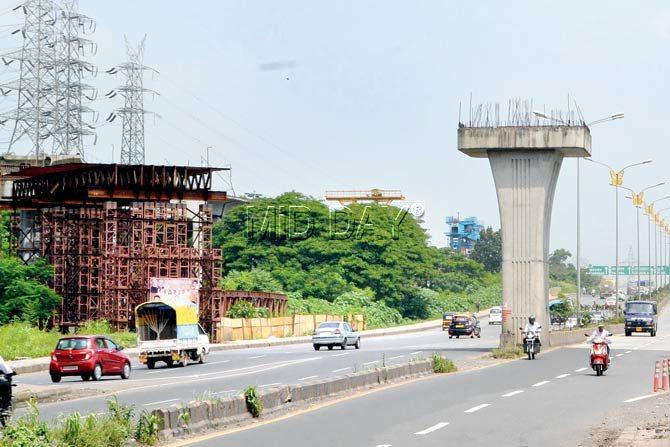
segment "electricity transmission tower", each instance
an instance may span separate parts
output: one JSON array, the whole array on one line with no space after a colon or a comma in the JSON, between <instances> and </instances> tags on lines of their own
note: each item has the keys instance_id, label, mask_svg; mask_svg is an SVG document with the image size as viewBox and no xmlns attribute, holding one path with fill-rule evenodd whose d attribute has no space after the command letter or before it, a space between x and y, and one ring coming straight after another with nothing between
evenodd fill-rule
<instances>
[{"instance_id":1,"label":"electricity transmission tower","mask_svg":"<svg viewBox=\"0 0 670 447\"><path fill-rule=\"evenodd\" d=\"M56 85L57 106L55 110L55 118L54 153L68 155L79 155L83 160L84 154L83 137L88 136L95 136L95 129L91 123L85 121L83 116L87 115L95 121L96 115L94 110L84 104L84 100L91 102L95 100L97 93L95 88L83 82L84 78L88 76L93 77L96 73L95 67L81 58L96 54L96 46L92 41L82 36L95 32L95 23L91 18L79 13L77 0L66 0L57 17L56 56Z\"/></svg>"},{"instance_id":2,"label":"electricity transmission tower","mask_svg":"<svg viewBox=\"0 0 670 447\"><path fill-rule=\"evenodd\" d=\"M12 120L14 124L7 150L12 153L27 138L31 143L29 154L34 155L37 163L41 163L49 147L52 154L61 155L76 154L84 158L83 136L95 135L93 126L81 119L83 114L95 115L92 109L82 104L83 98L92 101L95 97L95 88L81 82L85 75L95 75L95 67L80 58L95 52L94 44L80 35L92 33L95 28L93 20L77 12L77 0L66 0L62 9L56 6L53 0L25 0L15 11L22 10L24 14L24 26L11 33L23 36L22 48L3 54L2 61L6 67L18 63L18 79L0 85L0 94L7 96L12 92L16 93L17 107L0 115L0 125Z\"/></svg>"},{"instance_id":3,"label":"electricity transmission tower","mask_svg":"<svg viewBox=\"0 0 670 447\"><path fill-rule=\"evenodd\" d=\"M54 90L56 73L54 60L56 55L55 28L55 9L52 0L27 0L21 5L17 6L14 10L23 9L24 17L24 27L14 32L14 35L20 31L23 38L22 48L2 55L2 60L6 67L14 63L19 63L19 78L0 86L0 93L5 96L14 91L17 95L17 107L1 115L0 124L13 119L14 124L7 152L13 151L20 139L25 136L30 139L32 146L31 152L39 163L43 157L45 141L52 136L54 121L53 112L56 101Z\"/></svg>"},{"instance_id":4,"label":"electricity transmission tower","mask_svg":"<svg viewBox=\"0 0 670 447\"><path fill-rule=\"evenodd\" d=\"M146 36L140 42L137 48L132 48L126 37L127 62L112 68L106 72L112 74L122 73L125 79L125 84L105 94L108 98L112 98L119 94L124 97L124 106L113 111L106 120L111 123L119 115L123 118L121 149L121 164L143 164L145 160L144 115L152 112L144 109L143 101L145 93L149 92L154 94L158 93L143 87L143 77L145 71L158 72L143 64L144 53Z\"/></svg>"}]
</instances>

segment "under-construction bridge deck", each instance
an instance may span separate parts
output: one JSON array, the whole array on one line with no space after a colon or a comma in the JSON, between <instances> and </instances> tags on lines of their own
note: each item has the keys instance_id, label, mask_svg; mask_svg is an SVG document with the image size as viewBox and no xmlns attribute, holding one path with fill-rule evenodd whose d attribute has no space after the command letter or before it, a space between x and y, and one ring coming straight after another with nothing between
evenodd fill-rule
<instances>
[{"instance_id":1,"label":"under-construction bridge deck","mask_svg":"<svg viewBox=\"0 0 670 447\"><path fill-rule=\"evenodd\" d=\"M44 167L30 167L5 176L9 180L13 180L12 197L2 201L2 209L23 209L53 206L76 206L89 205L110 200L118 202L188 200L208 201L213 200L226 201L226 192L211 191L213 172L222 168L175 166L70 163Z\"/></svg>"}]
</instances>

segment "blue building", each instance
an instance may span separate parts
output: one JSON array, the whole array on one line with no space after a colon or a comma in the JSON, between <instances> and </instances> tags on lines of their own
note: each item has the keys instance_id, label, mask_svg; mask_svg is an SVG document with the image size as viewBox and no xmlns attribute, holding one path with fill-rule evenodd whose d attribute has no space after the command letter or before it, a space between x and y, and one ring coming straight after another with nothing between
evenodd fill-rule
<instances>
[{"instance_id":1,"label":"blue building","mask_svg":"<svg viewBox=\"0 0 670 447\"><path fill-rule=\"evenodd\" d=\"M469 217L461 219L459 216L447 216L446 221L449 230L445 233L449 240L449 246L453 249L461 253L468 254L473 248L475 244L480 238L480 233L484 228L483 224L474 217Z\"/></svg>"}]
</instances>

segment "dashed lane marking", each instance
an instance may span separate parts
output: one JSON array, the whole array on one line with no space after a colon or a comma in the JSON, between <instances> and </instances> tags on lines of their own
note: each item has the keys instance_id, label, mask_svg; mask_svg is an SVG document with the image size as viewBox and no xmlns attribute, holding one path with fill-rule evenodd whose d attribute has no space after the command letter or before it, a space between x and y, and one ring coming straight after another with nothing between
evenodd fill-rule
<instances>
[{"instance_id":1,"label":"dashed lane marking","mask_svg":"<svg viewBox=\"0 0 670 447\"><path fill-rule=\"evenodd\" d=\"M433 426L427 428L421 431L414 433L416 435L425 435L440 429L443 428L449 424L448 422L441 422Z\"/></svg>"},{"instance_id":2,"label":"dashed lane marking","mask_svg":"<svg viewBox=\"0 0 670 447\"><path fill-rule=\"evenodd\" d=\"M619 357L623 355L624 354L620 353L615 356L615 357Z\"/></svg>"},{"instance_id":3,"label":"dashed lane marking","mask_svg":"<svg viewBox=\"0 0 670 447\"><path fill-rule=\"evenodd\" d=\"M390 360L392 360L404 357L404 355L397 355L399 356L390 357Z\"/></svg>"},{"instance_id":4,"label":"dashed lane marking","mask_svg":"<svg viewBox=\"0 0 670 447\"><path fill-rule=\"evenodd\" d=\"M331 356L333 357L337 357L349 355L349 353L341 353L337 354Z\"/></svg>"},{"instance_id":5,"label":"dashed lane marking","mask_svg":"<svg viewBox=\"0 0 670 447\"><path fill-rule=\"evenodd\" d=\"M416 355L423 352L424 351L418 350L420 351L415 351L410 353L410 355Z\"/></svg>"},{"instance_id":6,"label":"dashed lane marking","mask_svg":"<svg viewBox=\"0 0 670 447\"><path fill-rule=\"evenodd\" d=\"M624 353L626 354L630 353L633 351L629 350Z\"/></svg>"},{"instance_id":7,"label":"dashed lane marking","mask_svg":"<svg viewBox=\"0 0 670 447\"><path fill-rule=\"evenodd\" d=\"M566 374L563 374L556 376L556 379L561 379L569 376L570 374L568 373L564 373Z\"/></svg>"},{"instance_id":8,"label":"dashed lane marking","mask_svg":"<svg viewBox=\"0 0 670 447\"><path fill-rule=\"evenodd\" d=\"M656 396L656 394L650 394L646 395L633 398L626 400L622 401L625 403L630 403L645 399Z\"/></svg>"},{"instance_id":9,"label":"dashed lane marking","mask_svg":"<svg viewBox=\"0 0 670 447\"><path fill-rule=\"evenodd\" d=\"M352 368L350 367L344 367L346 368L342 368L331 371L334 373L341 372Z\"/></svg>"},{"instance_id":10,"label":"dashed lane marking","mask_svg":"<svg viewBox=\"0 0 670 447\"><path fill-rule=\"evenodd\" d=\"M150 406L167 403L172 402L179 400L179 399L174 398L176 399L172 399L166 400L153 402L144 404L144 406Z\"/></svg>"},{"instance_id":11,"label":"dashed lane marking","mask_svg":"<svg viewBox=\"0 0 670 447\"><path fill-rule=\"evenodd\" d=\"M536 383L531 386L535 387L538 387L546 384L550 382L551 381L546 380L544 381L543 381Z\"/></svg>"},{"instance_id":12,"label":"dashed lane marking","mask_svg":"<svg viewBox=\"0 0 670 447\"><path fill-rule=\"evenodd\" d=\"M492 404L486 403L485 404L481 404L464 411L466 413L473 413L487 407L491 405Z\"/></svg>"},{"instance_id":13,"label":"dashed lane marking","mask_svg":"<svg viewBox=\"0 0 670 447\"><path fill-rule=\"evenodd\" d=\"M259 385L259 387L267 387L279 385L281 384L278 382L274 382L276 383L272 383Z\"/></svg>"},{"instance_id":14,"label":"dashed lane marking","mask_svg":"<svg viewBox=\"0 0 670 447\"><path fill-rule=\"evenodd\" d=\"M380 361L377 360L368 362L361 364L364 366L371 365L379 362Z\"/></svg>"},{"instance_id":15,"label":"dashed lane marking","mask_svg":"<svg viewBox=\"0 0 670 447\"><path fill-rule=\"evenodd\" d=\"M248 357L248 359L256 359L265 357L267 355L260 355L256 356Z\"/></svg>"},{"instance_id":16,"label":"dashed lane marking","mask_svg":"<svg viewBox=\"0 0 670 447\"><path fill-rule=\"evenodd\" d=\"M582 368L576 369L575 372L581 372L586 370L588 368L584 367Z\"/></svg>"},{"instance_id":17,"label":"dashed lane marking","mask_svg":"<svg viewBox=\"0 0 670 447\"><path fill-rule=\"evenodd\" d=\"M501 396L504 397L509 397L525 392L522 390L517 390L510 392L503 395Z\"/></svg>"},{"instance_id":18,"label":"dashed lane marking","mask_svg":"<svg viewBox=\"0 0 670 447\"><path fill-rule=\"evenodd\" d=\"M300 381L308 380L311 379L316 378L319 376L317 375L311 375L313 376L309 376L297 379Z\"/></svg>"}]
</instances>

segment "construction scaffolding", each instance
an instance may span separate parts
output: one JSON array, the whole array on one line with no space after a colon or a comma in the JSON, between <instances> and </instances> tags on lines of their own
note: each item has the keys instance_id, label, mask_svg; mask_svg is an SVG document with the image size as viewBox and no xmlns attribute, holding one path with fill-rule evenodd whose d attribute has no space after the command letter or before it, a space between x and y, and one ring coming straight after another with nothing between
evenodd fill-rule
<instances>
[{"instance_id":1,"label":"construction scaffolding","mask_svg":"<svg viewBox=\"0 0 670 447\"><path fill-rule=\"evenodd\" d=\"M150 278L192 278L198 281L200 320L206 330L212 331L234 301L244 299L270 309L274 315L286 310L286 296L253 292L226 294L217 288L222 274L222 251L212 247L212 209L207 200L226 200L226 193L210 191L212 168L179 167L135 165L98 165L74 163L47 167L30 167L3 177L4 181L13 181L11 199L0 204L3 208L13 210L11 221L11 248L26 263L41 257L54 266L53 289L64 298L57 321L61 328L76 325L88 319L107 319L118 329L134 328L134 307L150 298Z\"/></svg>"}]
</instances>

